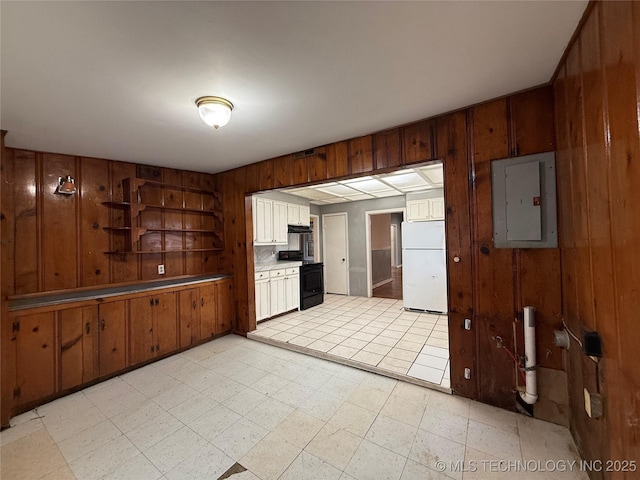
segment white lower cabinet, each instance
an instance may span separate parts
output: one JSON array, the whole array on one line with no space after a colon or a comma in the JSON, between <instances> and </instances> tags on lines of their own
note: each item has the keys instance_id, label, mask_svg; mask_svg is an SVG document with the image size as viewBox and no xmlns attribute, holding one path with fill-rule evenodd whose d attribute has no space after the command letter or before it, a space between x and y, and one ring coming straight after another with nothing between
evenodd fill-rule
<instances>
[{"instance_id":1,"label":"white lower cabinet","mask_svg":"<svg viewBox=\"0 0 640 480\"><path fill-rule=\"evenodd\" d=\"M255 273L255 289L256 321L263 320L289 311L298 309L300 304L299 281L299 269L297 267Z\"/></svg>"}]
</instances>

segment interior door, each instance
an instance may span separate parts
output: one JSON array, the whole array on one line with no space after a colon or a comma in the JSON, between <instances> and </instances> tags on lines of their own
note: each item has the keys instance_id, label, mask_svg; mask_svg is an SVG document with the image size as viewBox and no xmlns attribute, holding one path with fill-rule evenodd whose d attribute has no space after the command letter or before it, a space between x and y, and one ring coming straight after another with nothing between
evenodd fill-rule
<instances>
[{"instance_id":1,"label":"interior door","mask_svg":"<svg viewBox=\"0 0 640 480\"><path fill-rule=\"evenodd\" d=\"M323 215L324 258L325 272L325 289L326 293L331 293L348 295L348 250L347 227L347 213L338 213L340 214Z\"/></svg>"}]
</instances>

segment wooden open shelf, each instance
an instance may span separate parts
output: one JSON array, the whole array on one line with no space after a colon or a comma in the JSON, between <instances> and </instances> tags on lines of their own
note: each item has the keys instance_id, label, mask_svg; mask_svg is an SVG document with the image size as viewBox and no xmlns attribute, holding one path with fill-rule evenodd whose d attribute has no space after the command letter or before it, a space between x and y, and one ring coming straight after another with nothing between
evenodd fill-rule
<instances>
[{"instance_id":1,"label":"wooden open shelf","mask_svg":"<svg viewBox=\"0 0 640 480\"><path fill-rule=\"evenodd\" d=\"M124 245L123 237L119 236L117 250L105 252L107 254L151 254L158 253L223 251L222 214L221 198L218 192L187 186L175 185L157 181L138 178L127 178L122 181L123 191L123 201L102 202L106 207L119 209L123 211L122 225L109 225L103 229L114 234L124 235ZM213 196L214 208L210 209L163 205L155 203L143 203L141 199L142 195L140 191L145 185L170 190L175 190ZM203 237L213 235L215 247L210 248L184 249L140 250L139 242L142 236L151 233L163 233L162 241L164 242L164 234L177 234L188 233ZM178 212L200 215L214 218L212 228L169 228L144 226L145 216L139 214L147 210L152 210ZM162 221L164 226L164 215Z\"/></svg>"}]
</instances>

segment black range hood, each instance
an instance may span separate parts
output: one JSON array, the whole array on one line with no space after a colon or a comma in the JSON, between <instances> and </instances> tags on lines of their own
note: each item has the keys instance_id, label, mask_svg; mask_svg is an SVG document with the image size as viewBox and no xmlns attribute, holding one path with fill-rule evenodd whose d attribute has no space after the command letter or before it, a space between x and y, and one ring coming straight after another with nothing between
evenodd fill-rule
<instances>
[{"instance_id":1,"label":"black range hood","mask_svg":"<svg viewBox=\"0 0 640 480\"><path fill-rule=\"evenodd\" d=\"M312 230L310 226L294 225L288 225L288 233L298 233L302 234L307 233L312 233Z\"/></svg>"}]
</instances>

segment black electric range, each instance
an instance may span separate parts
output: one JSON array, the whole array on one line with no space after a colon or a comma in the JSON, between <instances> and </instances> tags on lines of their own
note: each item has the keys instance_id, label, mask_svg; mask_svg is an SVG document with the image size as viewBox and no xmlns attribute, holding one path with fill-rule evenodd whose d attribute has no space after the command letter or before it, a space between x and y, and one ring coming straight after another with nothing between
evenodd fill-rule
<instances>
[{"instance_id":1,"label":"black electric range","mask_svg":"<svg viewBox=\"0 0 640 480\"><path fill-rule=\"evenodd\" d=\"M300 310L304 310L316 305L323 303L324 295L323 263L304 259L303 251L291 250L289 251L280 251L278 254L278 261L301 261L302 265L300 268Z\"/></svg>"}]
</instances>

